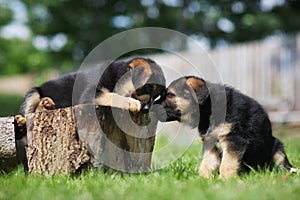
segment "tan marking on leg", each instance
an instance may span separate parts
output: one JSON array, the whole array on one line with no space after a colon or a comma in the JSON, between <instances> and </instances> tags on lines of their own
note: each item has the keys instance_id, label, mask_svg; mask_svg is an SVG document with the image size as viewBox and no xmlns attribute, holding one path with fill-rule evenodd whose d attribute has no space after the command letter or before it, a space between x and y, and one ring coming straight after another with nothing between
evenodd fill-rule
<instances>
[{"instance_id":1,"label":"tan marking on leg","mask_svg":"<svg viewBox=\"0 0 300 200\"><path fill-rule=\"evenodd\" d=\"M30 113L34 113L36 109L40 102L41 98L39 94L40 93L35 92L33 93L27 98L26 99L24 111L24 115L26 116L26 114Z\"/></svg>"},{"instance_id":2,"label":"tan marking on leg","mask_svg":"<svg viewBox=\"0 0 300 200\"><path fill-rule=\"evenodd\" d=\"M278 151L273 155L273 159L272 160L275 167L278 167L278 169L283 170L285 169L284 163L285 161L285 154L283 152L279 151Z\"/></svg>"},{"instance_id":3,"label":"tan marking on leg","mask_svg":"<svg viewBox=\"0 0 300 200\"><path fill-rule=\"evenodd\" d=\"M137 100L130 97L127 97L121 96L118 94L109 92L108 90L103 90L103 93L98 97L95 100L96 105L103 106L108 106L122 109L129 110L133 112L135 112L140 111L141 107L141 102Z\"/></svg>"},{"instance_id":4,"label":"tan marking on leg","mask_svg":"<svg viewBox=\"0 0 300 200\"><path fill-rule=\"evenodd\" d=\"M40 101L40 102L35 111L36 112L41 112L47 110L51 110L55 109L55 104L51 98L47 97L43 97Z\"/></svg>"},{"instance_id":5,"label":"tan marking on leg","mask_svg":"<svg viewBox=\"0 0 300 200\"><path fill-rule=\"evenodd\" d=\"M222 156L222 158L220 168L220 178L225 179L231 178L232 177L237 176L240 168L240 156L235 152L229 150L228 146L228 142L224 141L220 141L222 150L223 151Z\"/></svg>"},{"instance_id":6,"label":"tan marking on leg","mask_svg":"<svg viewBox=\"0 0 300 200\"><path fill-rule=\"evenodd\" d=\"M18 127L21 127L26 124L26 118L21 115L15 115L15 117L14 117Z\"/></svg>"},{"instance_id":7,"label":"tan marking on leg","mask_svg":"<svg viewBox=\"0 0 300 200\"><path fill-rule=\"evenodd\" d=\"M230 123L222 123L216 127L211 131L207 134L209 134L214 137L219 139L220 140L221 140L231 132L232 128L232 124Z\"/></svg>"},{"instance_id":8,"label":"tan marking on leg","mask_svg":"<svg viewBox=\"0 0 300 200\"><path fill-rule=\"evenodd\" d=\"M208 150L203 152L202 161L199 168L199 175L206 178L210 178L213 176L213 172L219 168L221 160L216 146L215 146L210 150Z\"/></svg>"}]
</instances>

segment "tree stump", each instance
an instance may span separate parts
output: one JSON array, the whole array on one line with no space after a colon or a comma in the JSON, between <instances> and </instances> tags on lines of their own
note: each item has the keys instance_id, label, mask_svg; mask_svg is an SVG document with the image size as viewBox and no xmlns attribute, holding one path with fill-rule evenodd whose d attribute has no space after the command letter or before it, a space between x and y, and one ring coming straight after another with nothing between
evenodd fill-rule
<instances>
[{"instance_id":1,"label":"tree stump","mask_svg":"<svg viewBox=\"0 0 300 200\"><path fill-rule=\"evenodd\" d=\"M0 118L0 171L8 172L9 171L13 169L17 166L16 151L15 138L14 121L14 117L6 117L4 118Z\"/></svg>"},{"instance_id":2,"label":"tree stump","mask_svg":"<svg viewBox=\"0 0 300 200\"><path fill-rule=\"evenodd\" d=\"M52 175L58 173L66 174L75 172L85 163L89 160L89 156L87 155L87 151L83 143L78 139L75 126L73 113L71 107L67 108L46 111L28 114L26 118L28 147L26 148L26 152L28 163L28 172L36 172L42 174L48 174Z\"/></svg>"},{"instance_id":3,"label":"tree stump","mask_svg":"<svg viewBox=\"0 0 300 200\"><path fill-rule=\"evenodd\" d=\"M112 169L125 172L137 173L150 171L152 154L155 142L155 136L158 120L150 113L132 113L126 110L122 110L117 108L105 107L98 107L95 111L95 106L91 105L86 105L84 106L76 106L75 111L77 118L77 126L79 137L86 145L90 153L93 166L103 166L107 169ZM90 123L86 123L88 120Z\"/></svg>"},{"instance_id":4,"label":"tree stump","mask_svg":"<svg viewBox=\"0 0 300 200\"><path fill-rule=\"evenodd\" d=\"M30 114L26 117L27 123L27 137L28 141L27 154L29 172L37 172L42 174L69 173L73 173L88 161L95 167L101 167L126 172L145 172L150 170L152 152L154 147L155 135L157 124L157 119L151 117L151 113L132 113L128 111L109 107L97 107L87 104L67 108L52 110Z\"/></svg>"}]
</instances>

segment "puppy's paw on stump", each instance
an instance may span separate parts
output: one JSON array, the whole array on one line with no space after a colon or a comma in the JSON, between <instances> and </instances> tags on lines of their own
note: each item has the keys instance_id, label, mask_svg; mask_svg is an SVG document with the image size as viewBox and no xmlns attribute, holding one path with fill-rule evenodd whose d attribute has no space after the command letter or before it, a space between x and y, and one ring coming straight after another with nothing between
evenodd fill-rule
<instances>
[{"instance_id":1,"label":"puppy's paw on stump","mask_svg":"<svg viewBox=\"0 0 300 200\"><path fill-rule=\"evenodd\" d=\"M141 110L142 105L140 101L132 98L130 98L128 102L128 109L132 112L137 112Z\"/></svg>"},{"instance_id":2,"label":"puppy's paw on stump","mask_svg":"<svg viewBox=\"0 0 300 200\"><path fill-rule=\"evenodd\" d=\"M36 112L39 112L47 110L53 110L55 109L55 105L54 101L50 98L49 97L45 97L41 99L39 104L37 108L36 107Z\"/></svg>"}]
</instances>

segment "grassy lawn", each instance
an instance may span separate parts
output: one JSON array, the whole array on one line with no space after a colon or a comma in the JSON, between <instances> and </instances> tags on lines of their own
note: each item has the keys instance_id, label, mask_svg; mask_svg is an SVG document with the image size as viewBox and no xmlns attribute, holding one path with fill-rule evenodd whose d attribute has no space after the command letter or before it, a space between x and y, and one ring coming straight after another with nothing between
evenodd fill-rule
<instances>
[{"instance_id":1,"label":"grassy lawn","mask_svg":"<svg viewBox=\"0 0 300 200\"><path fill-rule=\"evenodd\" d=\"M1 104L0 111L0 117L6 117L8 116L17 114L20 106L24 97L17 95L0 94L0 106Z\"/></svg>"},{"instance_id":2,"label":"grassy lawn","mask_svg":"<svg viewBox=\"0 0 300 200\"><path fill-rule=\"evenodd\" d=\"M208 180L198 177L197 170L199 163L199 153L200 145L195 144L190 147L183 156L164 169L146 174L136 174L104 173L100 170L90 170L84 174L71 176L57 175L53 177L40 176L35 174L25 175L22 169L15 170L9 174L0 174L0 199L29 199L33 200L48 199L82 199L86 200L93 199L130 199L134 200L139 199L204 199L235 199L239 200L243 199L299 199L300 195L300 174L277 173L266 171L251 172L250 174L244 174L240 177L224 181L217 178ZM285 144L287 153L294 166L300 167L300 137L286 137L282 140Z\"/></svg>"}]
</instances>

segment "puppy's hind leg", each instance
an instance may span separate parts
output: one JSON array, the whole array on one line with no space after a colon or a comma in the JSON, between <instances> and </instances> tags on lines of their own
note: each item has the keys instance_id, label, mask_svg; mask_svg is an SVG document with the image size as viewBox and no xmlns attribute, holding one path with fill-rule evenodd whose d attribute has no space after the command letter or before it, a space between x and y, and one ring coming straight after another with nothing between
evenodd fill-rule
<instances>
[{"instance_id":1,"label":"puppy's hind leg","mask_svg":"<svg viewBox=\"0 0 300 200\"><path fill-rule=\"evenodd\" d=\"M16 136L18 138L16 139L21 138L25 135L26 135L26 121L25 116L29 113L34 113L39 104L41 99L40 95L37 89L35 88L33 88L29 91L28 91L22 104L19 111L19 114L14 116L16 127L15 125L16 131Z\"/></svg>"},{"instance_id":2,"label":"puppy's hind leg","mask_svg":"<svg viewBox=\"0 0 300 200\"><path fill-rule=\"evenodd\" d=\"M39 104L41 100L41 97L37 89L36 88L32 88L32 89L28 91L23 102L19 111L20 114L24 116L29 113L34 113Z\"/></svg>"},{"instance_id":3,"label":"puppy's hind leg","mask_svg":"<svg viewBox=\"0 0 300 200\"><path fill-rule=\"evenodd\" d=\"M273 147L272 152L271 166L272 166L280 170L284 170L286 169L290 171L291 172L297 172L298 170L292 166L288 159L284 149L284 146L282 142L278 139L274 137Z\"/></svg>"},{"instance_id":4,"label":"puppy's hind leg","mask_svg":"<svg viewBox=\"0 0 300 200\"><path fill-rule=\"evenodd\" d=\"M26 134L26 120L25 118L28 113L34 113L39 104L41 99L40 95L37 89L33 88L28 92L27 93L19 111L19 115L15 116L16 141L17 159L18 163L23 163L23 164L25 171L28 171L27 161L26 152L27 141Z\"/></svg>"},{"instance_id":5,"label":"puppy's hind leg","mask_svg":"<svg viewBox=\"0 0 300 200\"><path fill-rule=\"evenodd\" d=\"M35 111L36 112L41 112L47 110L51 110L55 109L55 104L53 100L51 98L47 97L43 97L40 101Z\"/></svg>"}]
</instances>

